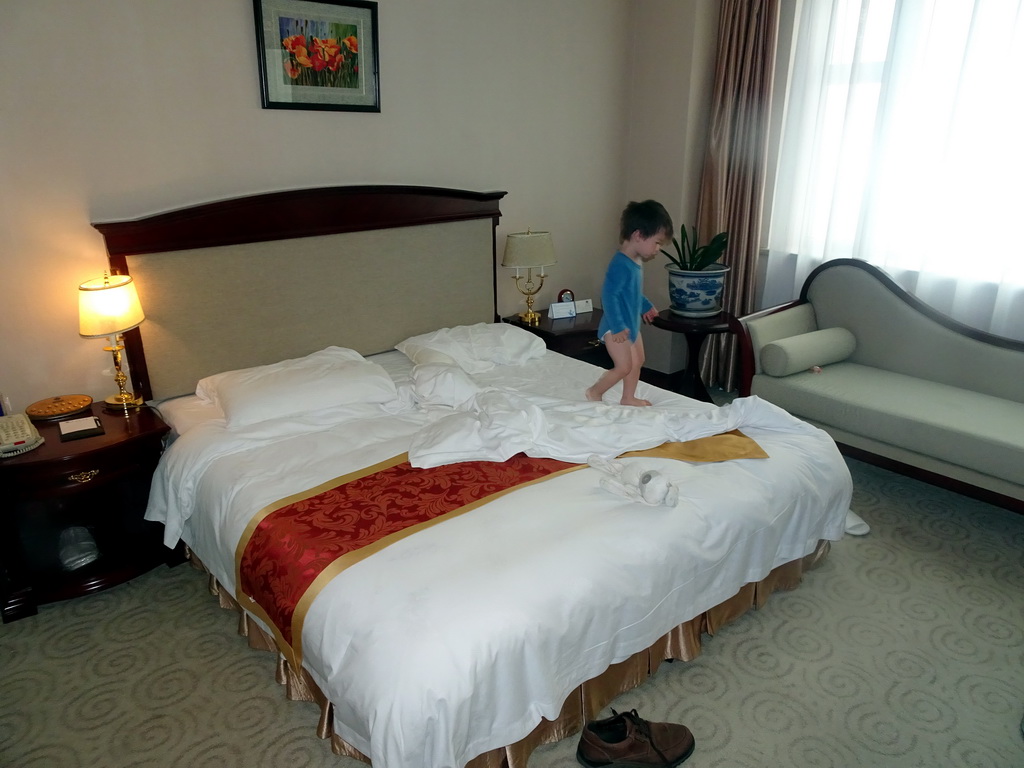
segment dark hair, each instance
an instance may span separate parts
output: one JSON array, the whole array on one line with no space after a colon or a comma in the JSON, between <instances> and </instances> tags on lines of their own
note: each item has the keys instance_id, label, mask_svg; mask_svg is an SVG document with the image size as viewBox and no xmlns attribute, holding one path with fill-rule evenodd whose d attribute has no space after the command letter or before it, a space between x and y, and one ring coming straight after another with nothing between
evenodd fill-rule
<instances>
[{"instance_id":1,"label":"dark hair","mask_svg":"<svg viewBox=\"0 0 1024 768\"><path fill-rule=\"evenodd\" d=\"M642 202L630 202L623 211L620 220L620 240L624 241L629 239L634 231L639 231L642 237L647 238L652 237L663 229L667 237L673 237L674 229L672 219L663 205L654 200L647 200Z\"/></svg>"}]
</instances>

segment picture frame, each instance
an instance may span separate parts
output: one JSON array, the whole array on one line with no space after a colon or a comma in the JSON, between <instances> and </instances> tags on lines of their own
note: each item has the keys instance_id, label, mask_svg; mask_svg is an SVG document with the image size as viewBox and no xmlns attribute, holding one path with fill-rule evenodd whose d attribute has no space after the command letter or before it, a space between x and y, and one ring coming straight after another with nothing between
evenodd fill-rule
<instances>
[{"instance_id":1,"label":"picture frame","mask_svg":"<svg viewBox=\"0 0 1024 768\"><path fill-rule=\"evenodd\" d=\"M377 3L370 0L253 0L262 108L267 109L329 110L365 112L380 112Z\"/></svg>"}]
</instances>

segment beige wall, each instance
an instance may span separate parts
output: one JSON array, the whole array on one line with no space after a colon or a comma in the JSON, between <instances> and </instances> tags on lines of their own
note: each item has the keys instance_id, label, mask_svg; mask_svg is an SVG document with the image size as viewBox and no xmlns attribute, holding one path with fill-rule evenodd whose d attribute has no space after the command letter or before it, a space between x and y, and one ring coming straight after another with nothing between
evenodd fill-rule
<instances>
[{"instance_id":1,"label":"beige wall","mask_svg":"<svg viewBox=\"0 0 1024 768\"><path fill-rule=\"evenodd\" d=\"M635 5L632 14L635 60L630 76L626 150L627 199L655 198L664 204L672 217L677 233L682 225L693 226L707 135L720 0L695 0L686 3L673 0L642 0ZM647 327L643 332L648 365L660 371L674 371L685 363L686 347L683 336ZM662 260L655 260L645 268L645 293L658 309L668 308L667 279Z\"/></svg>"},{"instance_id":2,"label":"beige wall","mask_svg":"<svg viewBox=\"0 0 1024 768\"><path fill-rule=\"evenodd\" d=\"M0 31L0 266L5 293L0 318L0 386L18 410L50 394L83 393L99 398L113 392L109 358L98 341L78 337L76 284L101 274L106 264L102 240L89 222L124 219L228 196L313 185L396 183L507 190L499 236L529 227L553 231L559 260L537 302L547 304L560 287L571 286L579 297L598 296L603 269L615 243L618 214L627 198L661 196L674 214L693 207L698 116L706 86L702 66L712 41L698 39L718 4L713 0L387 0L379 1L382 113L374 114L260 109L250 0L105 0L98 2L37 0L9 4ZM510 281L499 281L499 311L510 314L521 302Z\"/></svg>"}]
</instances>

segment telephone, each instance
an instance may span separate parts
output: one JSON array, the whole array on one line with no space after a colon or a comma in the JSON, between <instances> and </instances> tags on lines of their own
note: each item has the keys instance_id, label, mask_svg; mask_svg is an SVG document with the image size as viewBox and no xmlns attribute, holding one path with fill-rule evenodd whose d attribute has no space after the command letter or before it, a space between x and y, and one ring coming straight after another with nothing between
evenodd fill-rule
<instances>
[{"instance_id":1,"label":"telephone","mask_svg":"<svg viewBox=\"0 0 1024 768\"><path fill-rule=\"evenodd\" d=\"M8 457L27 452L43 444L44 440L26 414L22 413L8 416L0 416L0 457Z\"/></svg>"}]
</instances>

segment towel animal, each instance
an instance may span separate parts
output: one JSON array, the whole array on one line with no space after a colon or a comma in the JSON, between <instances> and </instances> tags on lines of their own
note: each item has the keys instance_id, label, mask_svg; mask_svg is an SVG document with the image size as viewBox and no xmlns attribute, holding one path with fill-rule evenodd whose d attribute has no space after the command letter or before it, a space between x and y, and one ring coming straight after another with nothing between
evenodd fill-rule
<instances>
[{"instance_id":1,"label":"towel animal","mask_svg":"<svg viewBox=\"0 0 1024 768\"><path fill-rule=\"evenodd\" d=\"M603 475L600 481L602 487L618 495L654 506L660 505L670 507L676 506L678 499L678 489L657 471L643 469L634 462L626 462L615 460L607 460L592 454L587 462L590 466L600 471Z\"/></svg>"}]
</instances>

